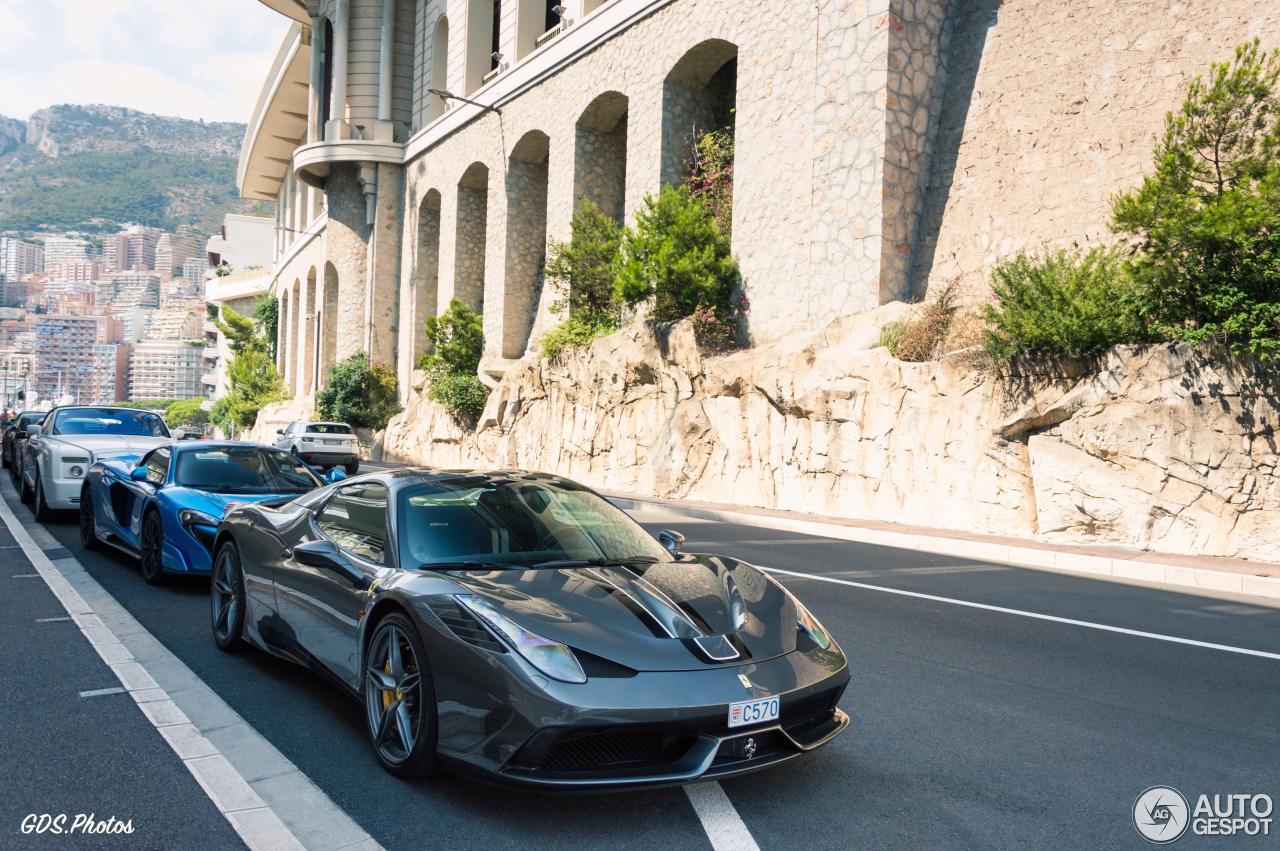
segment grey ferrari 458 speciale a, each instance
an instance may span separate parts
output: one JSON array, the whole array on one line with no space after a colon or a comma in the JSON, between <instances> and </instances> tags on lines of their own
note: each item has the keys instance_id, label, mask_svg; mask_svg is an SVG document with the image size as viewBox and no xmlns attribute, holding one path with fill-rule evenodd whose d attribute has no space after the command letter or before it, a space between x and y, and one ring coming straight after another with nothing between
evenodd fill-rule
<instances>
[{"instance_id":1,"label":"grey ferrari 458 speciale a","mask_svg":"<svg viewBox=\"0 0 1280 851\"><path fill-rule=\"evenodd\" d=\"M837 703L849 679L845 655L817 619L769 574L731 557L680 553L681 535L664 531L656 539L599 494L565 479L540 473L408 470L371 473L318 489L285 504L236 505L223 518L214 545L211 609L214 640L227 651L246 643L319 671L361 701L376 758L398 776L423 776L443 766L505 784L572 789L658 785L726 777L777 764L824 745L850 723Z\"/></svg>"}]
</instances>

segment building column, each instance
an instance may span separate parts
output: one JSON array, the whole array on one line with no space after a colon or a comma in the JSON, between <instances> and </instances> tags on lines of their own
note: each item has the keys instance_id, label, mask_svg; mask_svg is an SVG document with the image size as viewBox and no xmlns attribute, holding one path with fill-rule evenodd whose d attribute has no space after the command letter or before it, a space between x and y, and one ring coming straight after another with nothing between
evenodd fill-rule
<instances>
[{"instance_id":1,"label":"building column","mask_svg":"<svg viewBox=\"0 0 1280 851\"><path fill-rule=\"evenodd\" d=\"M310 41L311 50L309 76L307 143L309 144L321 141L323 129L320 125L322 110L321 98L323 86L324 21L321 16L311 16Z\"/></svg>"},{"instance_id":2,"label":"building column","mask_svg":"<svg viewBox=\"0 0 1280 851\"><path fill-rule=\"evenodd\" d=\"M332 99L330 109L330 120L325 129L325 140L335 141L345 137L348 64L349 0L336 0L334 16L332 22L334 44L332 52L334 68L333 73Z\"/></svg>"},{"instance_id":3,"label":"building column","mask_svg":"<svg viewBox=\"0 0 1280 851\"><path fill-rule=\"evenodd\" d=\"M394 71L394 33L396 0L383 0L380 39L378 94L377 119L381 122L390 122L392 109L392 79Z\"/></svg>"}]
</instances>

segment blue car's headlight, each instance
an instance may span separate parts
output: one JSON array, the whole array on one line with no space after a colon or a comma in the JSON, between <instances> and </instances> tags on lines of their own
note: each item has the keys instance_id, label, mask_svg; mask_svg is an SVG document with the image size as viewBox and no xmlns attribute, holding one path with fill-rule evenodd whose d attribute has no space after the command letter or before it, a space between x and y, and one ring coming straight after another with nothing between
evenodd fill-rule
<instances>
[{"instance_id":1,"label":"blue car's headlight","mask_svg":"<svg viewBox=\"0 0 1280 851\"><path fill-rule=\"evenodd\" d=\"M518 625L485 600L475 595L455 595L456 600L502 636L524 659L551 678L570 683L585 683L587 678L575 656L567 646L538 635Z\"/></svg>"},{"instance_id":2,"label":"blue car's headlight","mask_svg":"<svg viewBox=\"0 0 1280 851\"><path fill-rule=\"evenodd\" d=\"M215 538L220 519L204 512L188 508L179 510L178 516L183 527L198 541L207 548L211 549Z\"/></svg>"}]
</instances>

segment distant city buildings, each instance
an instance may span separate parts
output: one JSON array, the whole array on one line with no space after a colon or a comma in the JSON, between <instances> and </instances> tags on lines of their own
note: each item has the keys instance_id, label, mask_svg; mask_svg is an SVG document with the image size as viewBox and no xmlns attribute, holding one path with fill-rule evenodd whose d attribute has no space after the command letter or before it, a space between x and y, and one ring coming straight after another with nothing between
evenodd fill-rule
<instances>
[{"instance_id":1,"label":"distant city buildings","mask_svg":"<svg viewBox=\"0 0 1280 851\"><path fill-rule=\"evenodd\" d=\"M198 398L202 395L201 384L203 340L148 340L134 345L130 361L130 400L158 400Z\"/></svg>"},{"instance_id":2,"label":"distant city buildings","mask_svg":"<svg viewBox=\"0 0 1280 851\"><path fill-rule=\"evenodd\" d=\"M30 239L0 237L0 401L12 406L22 392L24 406L69 400L81 403L106 403L125 400L212 397L217 391L216 375L226 353L215 328L207 324L206 280L228 281L231 285L213 293L250 313L268 286L260 271L216 279L210 267L225 262L245 271L271 262L272 221L250 216L229 216L218 234L208 239L186 225L170 233L136 224L102 238L102 245L80 233L36 234Z\"/></svg>"},{"instance_id":3,"label":"distant city buildings","mask_svg":"<svg viewBox=\"0 0 1280 851\"><path fill-rule=\"evenodd\" d=\"M40 398L57 403L65 398L80 404L110 403L124 398L126 375L119 370L120 356L116 351L113 359L105 357L103 347L119 346L120 329L118 320L106 315L74 315L42 314L34 317L32 323L35 339L34 387ZM110 394L104 393L107 387L111 388Z\"/></svg>"},{"instance_id":4,"label":"distant city buildings","mask_svg":"<svg viewBox=\"0 0 1280 851\"><path fill-rule=\"evenodd\" d=\"M219 234L210 238L207 245L208 266L215 269L223 265L228 273L220 277L211 271L206 277L204 297L212 312L228 308L246 316L251 316L259 302L270 291L271 277L267 270L272 260L274 248L274 222L270 219L228 213ZM211 318L205 322L204 371L202 377L203 395L208 399L221 398L227 391L226 366L232 355L226 339Z\"/></svg>"},{"instance_id":5,"label":"distant city buildings","mask_svg":"<svg viewBox=\"0 0 1280 851\"><path fill-rule=\"evenodd\" d=\"M69 235L44 235L43 240L43 247L45 262L45 268L49 269L66 264L94 259L94 246L86 239Z\"/></svg>"}]
</instances>

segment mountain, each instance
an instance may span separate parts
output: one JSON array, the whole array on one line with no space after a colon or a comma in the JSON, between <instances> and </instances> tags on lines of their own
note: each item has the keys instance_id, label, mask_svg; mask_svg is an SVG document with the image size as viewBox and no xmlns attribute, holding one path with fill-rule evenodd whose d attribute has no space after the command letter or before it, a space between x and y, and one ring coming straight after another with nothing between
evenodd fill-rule
<instances>
[{"instance_id":1,"label":"mountain","mask_svg":"<svg viewBox=\"0 0 1280 851\"><path fill-rule=\"evenodd\" d=\"M205 232L216 230L224 213L251 210L264 212L262 202L244 202L235 193L235 172L245 125L231 122L207 122L154 115L120 107L97 105L57 105L35 112L26 122L0 116L0 230L27 232L39 229L109 231L128 221L171 229L179 224L190 224Z\"/></svg>"}]
</instances>

